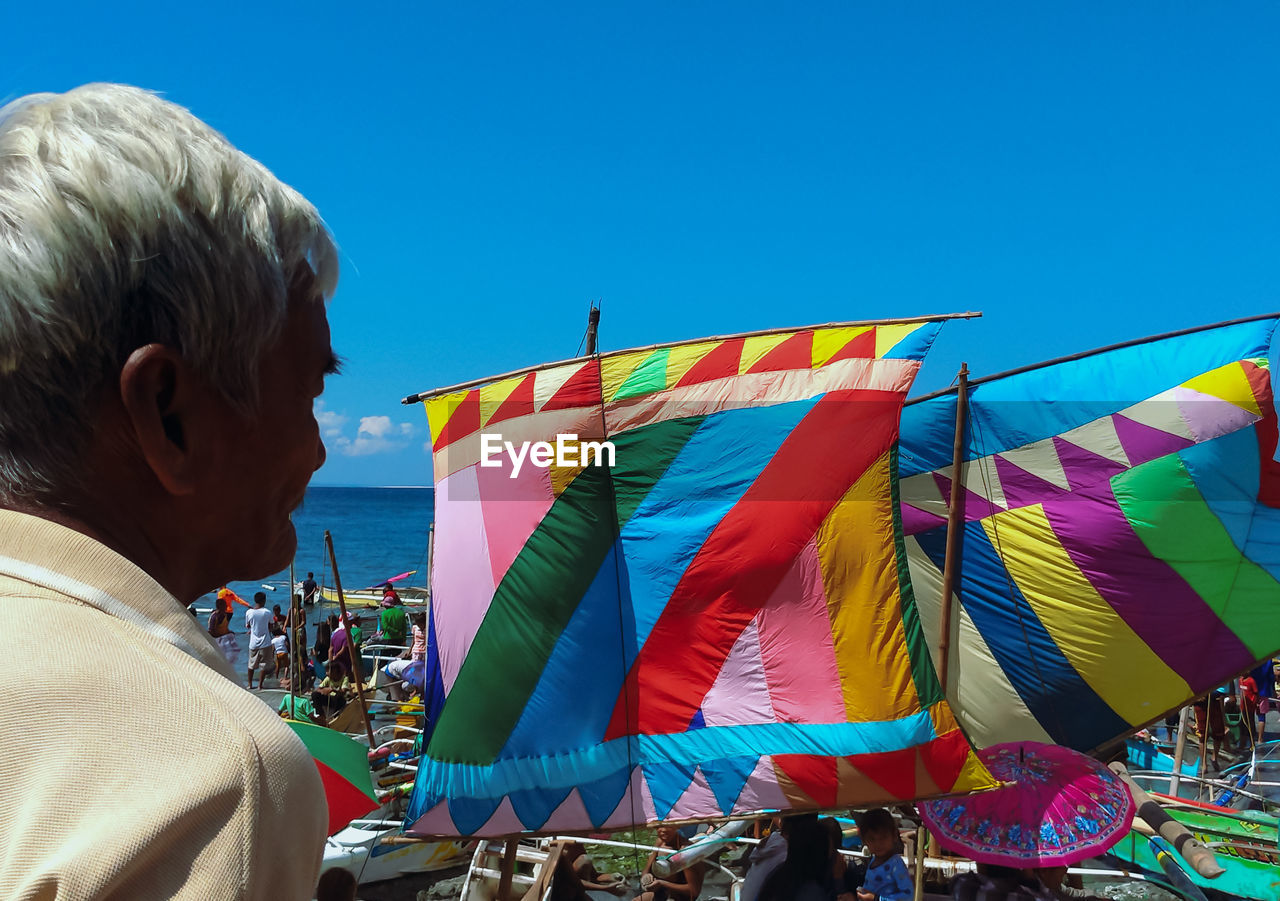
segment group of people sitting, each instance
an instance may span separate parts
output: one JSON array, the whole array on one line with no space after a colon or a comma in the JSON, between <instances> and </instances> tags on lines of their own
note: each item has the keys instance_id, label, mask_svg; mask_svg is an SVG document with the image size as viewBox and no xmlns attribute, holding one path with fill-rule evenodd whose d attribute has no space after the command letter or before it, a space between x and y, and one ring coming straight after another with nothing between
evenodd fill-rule
<instances>
[{"instance_id":1,"label":"group of people sitting","mask_svg":"<svg viewBox=\"0 0 1280 901\"><path fill-rule=\"evenodd\" d=\"M741 861L747 866L739 901L911 901L916 886L904 860L904 841L892 812L878 807L857 815L858 834L867 856L861 861L841 853L845 838L840 824L835 818L804 814L772 818L769 834ZM1097 899L1080 889L1065 885L1066 867L1023 870L978 864L976 871L954 878L949 891L956 901L1060 901L1064 899ZM623 875L598 871L581 842L565 843L556 861L550 895L551 901L606 901L603 893L624 897L632 893ZM657 849L650 854L640 877L640 892L631 901L696 901L703 889L705 863L695 863L682 870L660 877L655 873L655 861L683 849L690 841L674 826L664 824L657 827Z\"/></svg>"}]
</instances>

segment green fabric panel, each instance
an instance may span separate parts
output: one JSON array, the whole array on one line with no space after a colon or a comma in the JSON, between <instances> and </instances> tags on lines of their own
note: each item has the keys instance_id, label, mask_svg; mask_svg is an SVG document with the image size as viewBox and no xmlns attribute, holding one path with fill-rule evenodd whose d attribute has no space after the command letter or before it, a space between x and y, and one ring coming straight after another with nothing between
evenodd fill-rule
<instances>
[{"instance_id":1,"label":"green fabric panel","mask_svg":"<svg viewBox=\"0 0 1280 901\"><path fill-rule=\"evenodd\" d=\"M555 501L502 579L444 706L427 749L428 756L447 763L492 764L519 719L562 632L612 546L616 532L608 469L600 465L584 469Z\"/></svg>"},{"instance_id":2,"label":"green fabric panel","mask_svg":"<svg viewBox=\"0 0 1280 901\"><path fill-rule=\"evenodd\" d=\"M654 352L631 373L613 399L615 401L665 389L667 368L670 349L664 348Z\"/></svg>"},{"instance_id":3,"label":"green fabric panel","mask_svg":"<svg viewBox=\"0 0 1280 901\"><path fill-rule=\"evenodd\" d=\"M894 547L897 569L902 621L907 644L913 680L921 705L927 709L945 697L933 664L921 624L910 577L900 511L898 443L895 442L891 451L890 472L891 498L894 528Z\"/></svg>"},{"instance_id":4,"label":"green fabric panel","mask_svg":"<svg viewBox=\"0 0 1280 901\"><path fill-rule=\"evenodd\" d=\"M369 749L342 733L316 724L286 720L287 725L291 727L303 742L312 757L325 764L349 782L371 797L373 793L372 777L368 757Z\"/></svg>"},{"instance_id":5,"label":"green fabric panel","mask_svg":"<svg viewBox=\"0 0 1280 901\"><path fill-rule=\"evenodd\" d=\"M611 439L615 446L618 466L612 471L618 522L621 530L706 417L696 416L664 421L630 431Z\"/></svg>"},{"instance_id":6,"label":"green fabric panel","mask_svg":"<svg viewBox=\"0 0 1280 901\"><path fill-rule=\"evenodd\" d=\"M1243 556L1216 515L1208 508L1178 454L1170 454L1116 475L1111 482L1116 500L1135 532L1152 555L1166 562L1180 575L1257 658L1275 651L1277 618L1271 604L1279 585L1270 574Z\"/></svg>"}]
</instances>

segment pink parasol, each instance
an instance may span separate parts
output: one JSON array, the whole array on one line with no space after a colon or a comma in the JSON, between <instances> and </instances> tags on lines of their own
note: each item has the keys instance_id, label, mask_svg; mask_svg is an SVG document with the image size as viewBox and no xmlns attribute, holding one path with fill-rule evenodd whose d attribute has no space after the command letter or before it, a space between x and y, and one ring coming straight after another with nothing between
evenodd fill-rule
<instances>
[{"instance_id":1,"label":"pink parasol","mask_svg":"<svg viewBox=\"0 0 1280 901\"><path fill-rule=\"evenodd\" d=\"M1112 772L1093 758L1064 747L1027 741L1003 743L978 751L978 756L995 778L1014 784L979 794L920 803L919 809L928 827L937 835L941 845L979 862L1020 868L1069 865L1099 855L1127 835L1136 809L1127 786Z\"/></svg>"},{"instance_id":2,"label":"pink parasol","mask_svg":"<svg viewBox=\"0 0 1280 901\"><path fill-rule=\"evenodd\" d=\"M374 585L362 590L372 590L404 579L416 573L417 569L412 571L408 571L384 580Z\"/></svg>"}]
</instances>

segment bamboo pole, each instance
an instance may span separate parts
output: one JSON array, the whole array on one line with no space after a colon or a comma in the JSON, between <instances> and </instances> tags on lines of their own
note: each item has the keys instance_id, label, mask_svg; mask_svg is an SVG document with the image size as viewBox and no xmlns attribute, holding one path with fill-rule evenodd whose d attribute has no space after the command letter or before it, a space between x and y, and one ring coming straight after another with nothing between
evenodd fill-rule
<instances>
[{"instance_id":1,"label":"bamboo pole","mask_svg":"<svg viewBox=\"0 0 1280 901\"><path fill-rule=\"evenodd\" d=\"M505 839L504 852L501 865L499 885L497 895L497 901L507 901L510 892L520 838L516 836L509 836Z\"/></svg>"},{"instance_id":2,"label":"bamboo pole","mask_svg":"<svg viewBox=\"0 0 1280 901\"><path fill-rule=\"evenodd\" d=\"M586 356L594 356L597 350L598 328L600 317L600 309L593 305L589 312L589 319L585 345Z\"/></svg>"},{"instance_id":3,"label":"bamboo pole","mask_svg":"<svg viewBox=\"0 0 1280 901\"><path fill-rule=\"evenodd\" d=\"M958 376L952 476L942 583L941 633L939 643L939 677L943 693L947 693L949 670L954 583L962 547L965 484L964 453L968 399L967 392L969 371L966 363L962 363Z\"/></svg>"},{"instance_id":4,"label":"bamboo pole","mask_svg":"<svg viewBox=\"0 0 1280 901\"><path fill-rule=\"evenodd\" d=\"M408 396L402 399L402 405L411 405L434 397L501 381L534 372L595 359L603 360L621 355L738 338L761 337L786 333L822 329L932 322L982 317L982 312L965 312L902 318L837 322L808 326L771 329L661 343L557 361L522 368L505 373L472 380Z\"/></svg>"},{"instance_id":5,"label":"bamboo pole","mask_svg":"<svg viewBox=\"0 0 1280 901\"><path fill-rule=\"evenodd\" d=\"M922 901L924 894L925 846L926 831L924 825L917 826L915 845L913 901Z\"/></svg>"},{"instance_id":6,"label":"bamboo pole","mask_svg":"<svg viewBox=\"0 0 1280 901\"><path fill-rule=\"evenodd\" d=\"M342 590L333 542L329 530L325 530L324 537L333 571L342 620L341 621L347 629L347 646L362 716L371 748L375 746L373 733L364 694L360 656L356 651L350 630L353 624L348 621L344 595Z\"/></svg>"},{"instance_id":7,"label":"bamboo pole","mask_svg":"<svg viewBox=\"0 0 1280 901\"><path fill-rule=\"evenodd\" d=\"M1185 751L1188 726L1188 721L1190 717L1190 708L1184 705L1180 710L1178 727L1174 755L1174 767L1170 785L1170 794L1175 797L1179 796L1181 780L1183 755Z\"/></svg>"},{"instance_id":8,"label":"bamboo pole","mask_svg":"<svg viewBox=\"0 0 1280 901\"><path fill-rule=\"evenodd\" d=\"M1208 740L1212 727L1212 693L1205 696L1205 719L1203 729L1201 730L1199 751L1200 755L1197 774L1203 781L1207 771L1207 748ZM1197 800L1202 800L1204 783L1199 781L1197 791Z\"/></svg>"},{"instance_id":9,"label":"bamboo pole","mask_svg":"<svg viewBox=\"0 0 1280 901\"><path fill-rule=\"evenodd\" d=\"M434 521L429 525L428 532L427 565L427 576L426 580L428 601L433 600L432 595L432 577L434 554Z\"/></svg>"},{"instance_id":10,"label":"bamboo pole","mask_svg":"<svg viewBox=\"0 0 1280 901\"><path fill-rule=\"evenodd\" d=\"M1220 328L1280 317L1280 312L1275 312L1230 320L1178 330L1147 337L1121 342L1012 369L976 379L969 383L969 388L1054 365L1074 361L1109 352L1158 341ZM906 406L921 403L955 392L957 387L948 387L906 401Z\"/></svg>"},{"instance_id":11,"label":"bamboo pole","mask_svg":"<svg viewBox=\"0 0 1280 901\"><path fill-rule=\"evenodd\" d=\"M296 696L296 687L300 675L297 668L298 651L296 647L297 643L297 618L299 614L299 605L297 605L293 589L295 576L294 560L291 556L289 571L290 633L287 637L290 680L290 705L289 710L291 719L297 719Z\"/></svg>"}]
</instances>

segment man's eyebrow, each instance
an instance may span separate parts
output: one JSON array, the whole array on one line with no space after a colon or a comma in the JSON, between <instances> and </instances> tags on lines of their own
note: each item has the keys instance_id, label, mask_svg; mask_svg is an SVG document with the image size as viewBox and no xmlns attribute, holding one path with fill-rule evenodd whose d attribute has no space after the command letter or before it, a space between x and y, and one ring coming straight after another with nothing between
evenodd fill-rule
<instances>
[{"instance_id":1,"label":"man's eyebrow","mask_svg":"<svg viewBox=\"0 0 1280 901\"><path fill-rule=\"evenodd\" d=\"M325 376L341 374L344 361L343 358L336 354L333 350L329 350L327 360L323 372Z\"/></svg>"}]
</instances>

